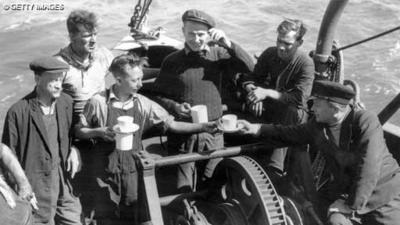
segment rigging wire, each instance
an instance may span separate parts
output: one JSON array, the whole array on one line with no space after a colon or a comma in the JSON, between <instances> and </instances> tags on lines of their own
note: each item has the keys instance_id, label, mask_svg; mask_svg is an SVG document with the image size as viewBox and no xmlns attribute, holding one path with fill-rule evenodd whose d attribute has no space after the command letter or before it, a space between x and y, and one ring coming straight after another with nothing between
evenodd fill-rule
<instances>
[{"instance_id":1,"label":"rigging wire","mask_svg":"<svg viewBox=\"0 0 400 225\"><path fill-rule=\"evenodd\" d=\"M366 42L377 38L393 32L400 29L400 26L394 28L378 34L373 36L357 42L344 46L332 51L336 51L336 52L344 50L351 47L356 46L358 45Z\"/></svg>"},{"instance_id":2,"label":"rigging wire","mask_svg":"<svg viewBox=\"0 0 400 225\"><path fill-rule=\"evenodd\" d=\"M134 13L131 19L131 23L128 25L134 29L139 30L141 30L142 24L145 20L145 16L146 17L149 10L149 8L152 2L152 0L144 0L142 4L142 0L138 0L138 1L134 8Z\"/></svg>"}]
</instances>

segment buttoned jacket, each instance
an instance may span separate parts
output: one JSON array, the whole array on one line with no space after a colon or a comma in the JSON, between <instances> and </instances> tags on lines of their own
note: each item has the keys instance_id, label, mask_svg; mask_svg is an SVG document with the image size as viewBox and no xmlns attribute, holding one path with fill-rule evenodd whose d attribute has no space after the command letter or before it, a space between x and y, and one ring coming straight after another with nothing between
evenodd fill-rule
<instances>
[{"instance_id":1,"label":"buttoned jacket","mask_svg":"<svg viewBox=\"0 0 400 225\"><path fill-rule=\"evenodd\" d=\"M59 157L53 156L50 147L47 132L42 117L43 116L35 90L13 105L8 111L5 122L3 131L2 142L7 145L14 151L32 186L39 204L38 217L44 221L48 221L51 210L51 198L57 198L53 193L49 193L52 182L59 182L51 179L51 172L58 169L60 162L64 172L66 167L66 160L70 150L70 136L72 116L72 99L67 95L62 92L55 105L55 111L57 120L58 130ZM53 160L58 157L62 161Z\"/></svg>"}]
</instances>

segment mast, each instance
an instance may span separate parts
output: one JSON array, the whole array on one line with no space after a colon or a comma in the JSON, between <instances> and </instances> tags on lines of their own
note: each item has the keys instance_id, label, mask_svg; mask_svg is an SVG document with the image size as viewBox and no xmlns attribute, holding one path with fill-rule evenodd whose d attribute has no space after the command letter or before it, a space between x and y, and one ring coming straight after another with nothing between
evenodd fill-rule
<instances>
[{"instance_id":1,"label":"mast","mask_svg":"<svg viewBox=\"0 0 400 225\"><path fill-rule=\"evenodd\" d=\"M341 15L348 1L349 0L331 0L325 12L319 31L315 53L313 57L315 65L316 77L318 79L326 79L328 76L328 71L332 62L336 60L331 56L333 42L336 28Z\"/></svg>"}]
</instances>

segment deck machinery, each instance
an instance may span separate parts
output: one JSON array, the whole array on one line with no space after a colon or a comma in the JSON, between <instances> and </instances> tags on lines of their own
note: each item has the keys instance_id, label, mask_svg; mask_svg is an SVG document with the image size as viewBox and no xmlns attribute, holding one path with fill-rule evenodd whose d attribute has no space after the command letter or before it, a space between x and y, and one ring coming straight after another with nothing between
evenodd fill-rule
<instances>
[{"instance_id":1,"label":"deck machinery","mask_svg":"<svg viewBox=\"0 0 400 225\"><path fill-rule=\"evenodd\" d=\"M147 152L142 152L137 155L140 187L141 224L146 225L282 225L323 224L315 212L310 202L304 196L305 190L298 189L295 185L287 184L292 190L288 196L279 194L262 166L249 156L244 156L248 153L270 149L267 143L254 143L246 145L229 147L212 151L200 153L192 153L176 156L152 157ZM182 43L163 35L160 28L144 32L144 25L151 0L139 0L135 8L135 13L131 20L131 34L123 39L117 45L115 49L132 52L149 57L149 68L145 68L143 93L151 94L151 85L158 73L163 58L170 53L182 47ZM332 45L335 29L344 8L349 0L331 0L327 8L322 22L315 52L312 54L316 67L316 78L330 79L339 82L343 82L357 88L352 81L343 81L343 63L341 52L335 52L336 44ZM213 158L221 158L212 178L212 184L206 189L200 189L189 193L169 194L160 197L159 190L168 185L156 185L160 180L156 175L166 167L183 163L210 159ZM400 135L398 126L389 125L385 130L389 148L395 152L395 145L400 144ZM383 123L400 107L400 99L398 95L380 115ZM143 141L145 146L163 145L165 139L150 138ZM398 154L394 152L394 156L398 159Z\"/></svg>"}]
</instances>

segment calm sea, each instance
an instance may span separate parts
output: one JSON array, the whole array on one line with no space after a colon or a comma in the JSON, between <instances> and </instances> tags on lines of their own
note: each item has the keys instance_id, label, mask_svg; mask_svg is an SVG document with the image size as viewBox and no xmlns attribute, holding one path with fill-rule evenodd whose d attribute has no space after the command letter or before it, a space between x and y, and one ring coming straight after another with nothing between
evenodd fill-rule
<instances>
[{"instance_id":1,"label":"calm sea","mask_svg":"<svg viewBox=\"0 0 400 225\"><path fill-rule=\"evenodd\" d=\"M5 114L10 105L32 90L34 85L33 76L28 67L28 63L36 57L54 54L68 43L68 38L65 23L65 19L71 10L81 8L91 10L97 13L101 19L101 25L97 42L112 49L120 39L128 33L127 25L132 14L136 1L120 0L18 0L0 0L0 126L2 131ZM301 19L309 26L309 31L306 35L303 47L306 51L314 50L320 22L329 0L283 0L279 1L253 0L179 0L153 0L148 20L149 27L162 26L166 31L166 35L177 39L182 40L180 16L185 10L191 8L196 8L206 11L216 18L217 26L222 29L234 40L242 45L251 55L256 55L269 46L274 45L276 37L275 28L283 18L296 18ZM357 81L361 88L362 100L370 110L378 112L396 95L400 92L400 31L344 51L346 77ZM350 0L340 21L336 36L342 45L348 44L400 25L400 4L398 0ZM38 10L36 7L50 4L57 5L57 10ZM390 122L400 125L400 115L396 115ZM19 9L15 8L15 4L20 4Z\"/></svg>"}]
</instances>

